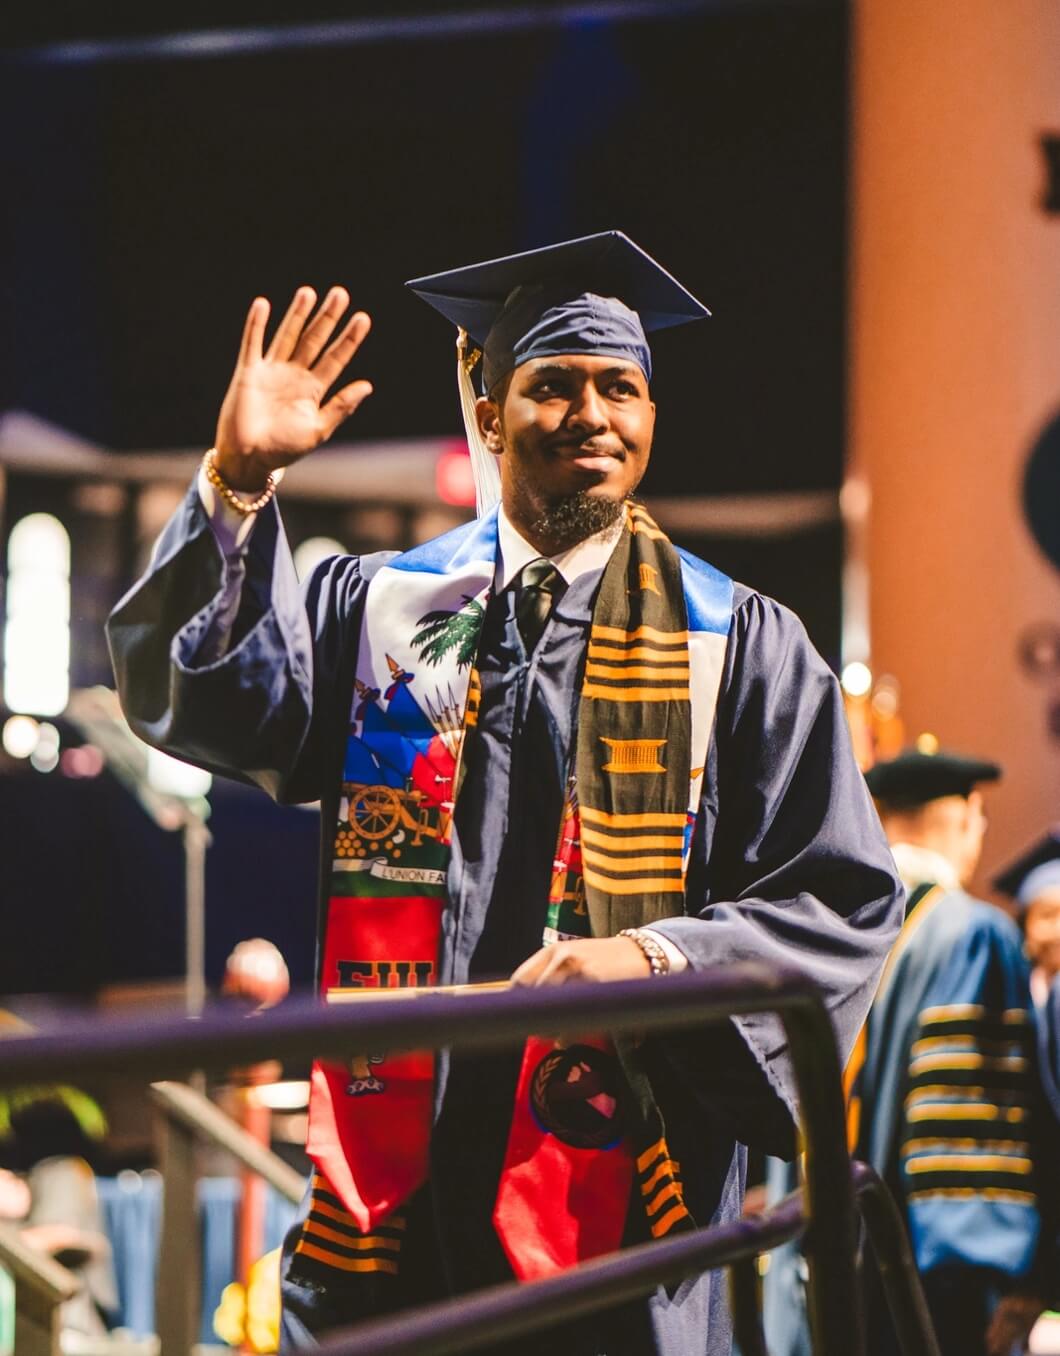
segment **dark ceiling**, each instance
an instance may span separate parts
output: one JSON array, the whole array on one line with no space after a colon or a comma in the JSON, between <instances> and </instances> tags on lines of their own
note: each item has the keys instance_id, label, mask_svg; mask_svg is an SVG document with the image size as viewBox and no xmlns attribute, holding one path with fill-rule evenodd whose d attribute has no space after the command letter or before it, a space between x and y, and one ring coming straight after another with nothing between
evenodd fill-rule
<instances>
[{"instance_id":1,"label":"dark ceiling","mask_svg":"<svg viewBox=\"0 0 1060 1356\"><path fill-rule=\"evenodd\" d=\"M0 271L0 404L25 407L110 447L155 448L208 445L247 303L260 290L280 302L298 283L344 282L376 325L358 367L377 387L349 435L368 438L455 433L459 426L449 328L401 288L406 277L612 226L624 228L713 308L711 322L660 336L656 345L659 448L648 487L658 493L834 486L842 463L846 14L839 4L656 6L670 17L569 20L573 6L547 7L569 17L506 29L503 5L459 7L490 13L464 34L315 42L223 56L83 57L25 46L0 74L4 198ZM166 7L93 7L91 31L38 19L32 42L163 30ZM238 5L180 5L184 27L236 22ZM299 6L299 22L365 14L368 7L316 3Z\"/></svg>"}]
</instances>

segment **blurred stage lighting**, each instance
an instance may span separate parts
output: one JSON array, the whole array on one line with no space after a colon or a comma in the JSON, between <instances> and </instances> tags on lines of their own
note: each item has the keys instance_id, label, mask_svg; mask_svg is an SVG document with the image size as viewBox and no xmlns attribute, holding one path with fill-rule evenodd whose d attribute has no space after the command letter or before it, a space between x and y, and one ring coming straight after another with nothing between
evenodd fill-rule
<instances>
[{"instance_id":1,"label":"blurred stage lighting","mask_svg":"<svg viewBox=\"0 0 1060 1356\"><path fill-rule=\"evenodd\" d=\"M40 722L37 743L30 755L31 764L38 772L47 773L52 771L58 766L60 759L60 734L57 728L49 722Z\"/></svg>"},{"instance_id":2,"label":"blurred stage lighting","mask_svg":"<svg viewBox=\"0 0 1060 1356\"><path fill-rule=\"evenodd\" d=\"M315 536L305 540L293 551L293 561L298 581L303 583L318 565L333 556L347 554L346 547L335 538L324 536Z\"/></svg>"},{"instance_id":3,"label":"blurred stage lighting","mask_svg":"<svg viewBox=\"0 0 1060 1356\"><path fill-rule=\"evenodd\" d=\"M37 721L31 717L23 715L12 715L5 723L0 736L5 751L11 758L22 759L29 758L37 746L39 726Z\"/></svg>"},{"instance_id":4,"label":"blurred stage lighting","mask_svg":"<svg viewBox=\"0 0 1060 1356\"><path fill-rule=\"evenodd\" d=\"M282 1081L252 1088L249 1092L249 1099L273 1111L294 1111L303 1109L308 1105L310 1086L306 1081Z\"/></svg>"},{"instance_id":5,"label":"blurred stage lighting","mask_svg":"<svg viewBox=\"0 0 1060 1356\"><path fill-rule=\"evenodd\" d=\"M868 666L859 661L853 661L844 666L841 678L841 683L844 690L849 696L858 698L867 696L872 686L872 675Z\"/></svg>"},{"instance_id":6,"label":"blurred stage lighting","mask_svg":"<svg viewBox=\"0 0 1060 1356\"><path fill-rule=\"evenodd\" d=\"M437 494L443 502L450 505L474 507L476 500L475 488L470 457L465 444L462 443L442 453L436 464L435 474Z\"/></svg>"},{"instance_id":7,"label":"blurred stage lighting","mask_svg":"<svg viewBox=\"0 0 1060 1356\"><path fill-rule=\"evenodd\" d=\"M897 715L900 701L900 692L897 680L887 675L882 675L878 681L873 692L871 705L874 714L882 720L888 720L893 718Z\"/></svg>"},{"instance_id":8,"label":"blurred stage lighting","mask_svg":"<svg viewBox=\"0 0 1060 1356\"><path fill-rule=\"evenodd\" d=\"M60 757L60 767L63 774L73 778L92 778L100 775L104 767L104 755L95 745L86 744L80 747L64 749Z\"/></svg>"},{"instance_id":9,"label":"blurred stage lighting","mask_svg":"<svg viewBox=\"0 0 1060 1356\"><path fill-rule=\"evenodd\" d=\"M23 517L11 530L8 543L3 692L5 705L13 711L44 715L58 715L65 709L69 695L70 608L70 540L65 528L52 514L36 513Z\"/></svg>"}]
</instances>

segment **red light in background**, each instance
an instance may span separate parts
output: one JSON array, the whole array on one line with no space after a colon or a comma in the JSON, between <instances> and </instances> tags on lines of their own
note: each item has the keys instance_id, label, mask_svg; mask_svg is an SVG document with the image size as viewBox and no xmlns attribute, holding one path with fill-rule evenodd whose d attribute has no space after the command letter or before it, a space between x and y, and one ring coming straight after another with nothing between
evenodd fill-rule
<instances>
[{"instance_id":1,"label":"red light in background","mask_svg":"<svg viewBox=\"0 0 1060 1356\"><path fill-rule=\"evenodd\" d=\"M470 458L466 445L462 440L454 443L441 453L436 463L435 474L437 493L443 502L452 505L474 507L476 502L475 488Z\"/></svg>"},{"instance_id":2,"label":"red light in background","mask_svg":"<svg viewBox=\"0 0 1060 1356\"><path fill-rule=\"evenodd\" d=\"M91 743L78 747L64 749L59 760L61 771L65 776L77 778L91 778L99 775L103 770L105 761L102 752Z\"/></svg>"}]
</instances>

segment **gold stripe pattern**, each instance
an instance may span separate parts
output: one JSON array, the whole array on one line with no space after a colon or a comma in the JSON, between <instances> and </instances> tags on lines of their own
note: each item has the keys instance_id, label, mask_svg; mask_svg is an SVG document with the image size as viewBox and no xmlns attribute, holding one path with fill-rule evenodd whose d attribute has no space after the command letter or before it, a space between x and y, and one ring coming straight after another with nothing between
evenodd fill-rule
<instances>
[{"instance_id":1,"label":"gold stripe pattern","mask_svg":"<svg viewBox=\"0 0 1060 1356\"><path fill-rule=\"evenodd\" d=\"M998 1154L931 1154L909 1159L904 1164L905 1171L911 1174L952 1171L967 1172L1009 1172L1021 1175L1030 1174L1033 1170L1033 1162L1030 1158Z\"/></svg>"},{"instance_id":2,"label":"gold stripe pattern","mask_svg":"<svg viewBox=\"0 0 1060 1356\"><path fill-rule=\"evenodd\" d=\"M314 1173L308 1211L302 1223L294 1253L313 1263L344 1272L397 1274L399 1258L407 1219L403 1213L396 1212L368 1233L361 1231L353 1217L342 1205L330 1184L322 1174Z\"/></svg>"},{"instance_id":3,"label":"gold stripe pattern","mask_svg":"<svg viewBox=\"0 0 1060 1356\"><path fill-rule=\"evenodd\" d=\"M1015 1071L1028 1069L1028 1062L1024 1057L1008 1056L991 1056L974 1053L952 1052L929 1055L923 1055L910 1061L909 1071L911 1075L938 1069L953 1069L957 1070L978 1069L1001 1071Z\"/></svg>"},{"instance_id":4,"label":"gold stripe pattern","mask_svg":"<svg viewBox=\"0 0 1060 1356\"><path fill-rule=\"evenodd\" d=\"M593 886L614 895L630 895L644 893L684 893L684 880L679 876L675 878L661 877L639 877L624 879L601 875L598 871L586 867L583 873L584 879Z\"/></svg>"},{"instance_id":5,"label":"gold stripe pattern","mask_svg":"<svg viewBox=\"0 0 1060 1356\"><path fill-rule=\"evenodd\" d=\"M643 535L649 539L658 540L668 540L666 534L660 530L652 517L643 506L636 504L629 504L627 508L627 523L631 533Z\"/></svg>"},{"instance_id":6,"label":"gold stripe pattern","mask_svg":"<svg viewBox=\"0 0 1060 1356\"><path fill-rule=\"evenodd\" d=\"M395 1275L399 1272L396 1260L382 1258L350 1258L322 1249L307 1241L302 1237L296 1247L296 1252L336 1269L351 1272L380 1272Z\"/></svg>"},{"instance_id":7,"label":"gold stripe pattern","mask_svg":"<svg viewBox=\"0 0 1060 1356\"><path fill-rule=\"evenodd\" d=\"M668 665L685 664L684 643L680 643L677 648L668 651L651 646L634 644L625 649L610 645L604 645L590 641L588 648L588 660L649 660Z\"/></svg>"},{"instance_id":8,"label":"gold stripe pattern","mask_svg":"<svg viewBox=\"0 0 1060 1356\"><path fill-rule=\"evenodd\" d=\"M650 1227L653 1237L662 1237L669 1233L674 1226L683 1220L691 1219L688 1210L682 1203L678 1203L659 1219L651 1223Z\"/></svg>"},{"instance_id":9,"label":"gold stripe pattern","mask_svg":"<svg viewBox=\"0 0 1060 1356\"><path fill-rule=\"evenodd\" d=\"M637 641L645 640L677 647L686 647L689 639L689 633L687 629L679 631L664 631L646 624L629 631L620 628L601 625L592 625L590 636L590 644L602 641L612 641L626 645L630 645Z\"/></svg>"},{"instance_id":10,"label":"gold stripe pattern","mask_svg":"<svg viewBox=\"0 0 1060 1356\"><path fill-rule=\"evenodd\" d=\"M638 1156L636 1166L639 1173L643 1173L658 1159L666 1154L666 1140L661 1137L656 1142Z\"/></svg>"},{"instance_id":11,"label":"gold stripe pattern","mask_svg":"<svg viewBox=\"0 0 1060 1356\"><path fill-rule=\"evenodd\" d=\"M582 804L579 810L580 816L583 821L615 829L666 828L679 828L683 830L687 821L687 814L674 812L654 813L627 813L602 811Z\"/></svg>"},{"instance_id":12,"label":"gold stripe pattern","mask_svg":"<svg viewBox=\"0 0 1060 1356\"><path fill-rule=\"evenodd\" d=\"M678 1224L691 1218L682 1198L680 1164L669 1156L665 1138L661 1138L638 1156L636 1165L649 1226L653 1237L662 1237Z\"/></svg>"},{"instance_id":13,"label":"gold stripe pattern","mask_svg":"<svg viewBox=\"0 0 1060 1356\"><path fill-rule=\"evenodd\" d=\"M583 845L582 852L583 862L588 862L608 873L618 873L628 871L658 871L681 870L682 858L680 853L663 855L654 855L627 857L616 857L612 855L597 852Z\"/></svg>"},{"instance_id":14,"label":"gold stripe pattern","mask_svg":"<svg viewBox=\"0 0 1060 1356\"><path fill-rule=\"evenodd\" d=\"M935 1022L942 1022L980 1018L984 1016L986 1011L982 1005L974 1004L954 1004L936 1006L923 1009L920 1015L920 1025L925 1026Z\"/></svg>"},{"instance_id":15,"label":"gold stripe pattern","mask_svg":"<svg viewBox=\"0 0 1060 1356\"><path fill-rule=\"evenodd\" d=\"M591 628L589 651L582 690L582 697L620 702L690 701L690 692L687 685L690 678L687 630L668 632L644 625L629 631L601 625ZM637 643L642 641L653 642L647 646Z\"/></svg>"},{"instance_id":16,"label":"gold stripe pattern","mask_svg":"<svg viewBox=\"0 0 1060 1356\"><path fill-rule=\"evenodd\" d=\"M910 1201L934 1199L939 1197L957 1199L979 1198L1033 1206L1038 1201L1034 1193L997 1187L974 1188L970 1187L945 1187L909 1193L905 1198Z\"/></svg>"},{"instance_id":17,"label":"gold stripe pattern","mask_svg":"<svg viewBox=\"0 0 1060 1356\"><path fill-rule=\"evenodd\" d=\"M907 1098L906 1120L914 1123L927 1120L965 1119L970 1120L990 1120L1016 1123L1029 1119L1026 1108L1016 1106L1004 1107L982 1102L923 1102L913 1106Z\"/></svg>"},{"instance_id":18,"label":"gold stripe pattern","mask_svg":"<svg viewBox=\"0 0 1060 1356\"><path fill-rule=\"evenodd\" d=\"M982 1039L974 1035L955 1034L919 1039L912 1045L910 1053L913 1057L935 1051L948 1050L955 1052L972 1051L980 1049L996 1054L1017 1054L1022 1047L1019 1039L999 1040Z\"/></svg>"},{"instance_id":19,"label":"gold stripe pattern","mask_svg":"<svg viewBox=\"0 0 1060 1356\"><path fill-rule=\"evenodd\" d=\"M304 1232L324 1240L340 1244L355 1251L379 1250L397 1252L401 1250L401 1239L375 1235L366 1235L354 1238L349 1235L321 1224L310 1216L304 1224Z\"/></svg>"},{"instance_id":20,"label":"gold stripe pattern","mask_svg":"<svg viewBox=\"0 0 1060 1356\"><path fill-rule=\"evenodd\" d=\"M686 686L682 688L612 687L588 681L583 686L581 696L596 700L608 700L625 703L642 702L690 701L690 689Z\"/></svg>"},{"instance_id":21,"label":"gold stripe pattern","mask_svg":"<svg viewBox=\"0 0 1060 1356\"><path fill-rule=\"evenodd\" d=\"M478 723L481 698L481 681L477 668L472 667L470 674L467 699L464 717L464 723L465 729L474 728Z\"/></svg>"},{"instance_id":22,"label":"gold stripe pattern","mask_svg":"<svg viewBox=\"0 0 1060 1356\"><path fill-rule=\"evenodd\" d=\"M652 848L670 848L682 853L684 844L684 836L677 834L639 834L635 836L621 836L599 832L583 825L581 829L581 841L583 845L587 843L607 849L622 851L629 851L633 848L639 849Z\"/></svg>"},{"instance_id":23,"label":"gold stripe pattern","mask_svg":"<svg viewBox=\"0 0 1060 1356\"><path fill-rule=\"evenodd\" d=\"M646 1205L646 1209L649 1216L656 1215L666 1201L678 1196L680 1191L677 1182L671 1179L661 1190L657 1192Z\"/></svg>"},{"instance_id":24,"label":"gold stripe pattern","mask_svg":"<svg viewBox=\"0 0 1060 1356\"><path fill-rule=\"evenodd\" d=\"M312 1204L312 1215L333 1219L344 1224L350 1229L356 1229L356 1225L351 1215L343 1209L333 1206L326 1201L315 1197ZM387 1228L391 1230L404 1231L406 1227L406 1218L401 1215L395 1215L387 1221Z\"/></svg>"},{"instance_id":25,"label":"gold stripe pattern","mask_svg":"<svg viewBox=\"0 0 1060 1356\"><path fill-rule=\"evenodd\" d=\"M652 664L635 664L624 666L593 662L590 660L586 665L585 671L586 677L618 680L623 682L630 678L645 679L665 678L669 680L690 680L690 669L686 664L682 666L667 665L661 672L659 666Z\"/></svg>"},{"instance_id":26,"label":"gold stripe pattern","mask_svg":"<svg viewBox=\"0 0 1060 1356\"><path fill-rule=\"evenodd\" d=\"M979 1151L994 1152L1012 1151L1014 1153L1030 1154L1030 1145L1026 1141L977 1139L973 1138L923 1138L907 1140L903 1146L903 1154L909 1156L928 1150L955 1152L968 1149Z\"/></svg>"}]
</instances>

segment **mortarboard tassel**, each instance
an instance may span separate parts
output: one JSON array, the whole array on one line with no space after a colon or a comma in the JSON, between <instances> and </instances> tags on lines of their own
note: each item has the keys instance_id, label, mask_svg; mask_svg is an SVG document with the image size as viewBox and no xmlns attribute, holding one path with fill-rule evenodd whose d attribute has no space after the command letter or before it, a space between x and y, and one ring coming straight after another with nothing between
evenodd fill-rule
<instances>
[{"instance_id":1,"label":"mortarboard tassel","mask_svg":"<svg viewBox=\"0 0 1060 1356\"><path fill-rule=\"evenodd\" d=\"M466 330L460 328L457 339L457 373L461 407L476 493L476 511L478 517L484 517L501 498L501 481L497 457L487 449L480 433L475 413L476 397L470 373L481 356L477 348L468 352L469 337Z\"/></svg>"}]
</instances>

